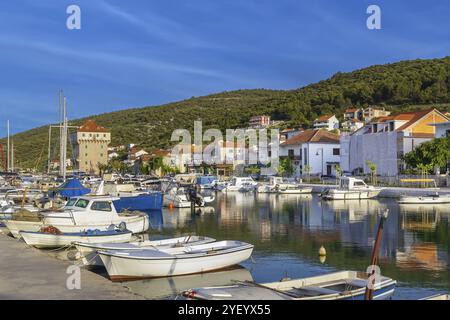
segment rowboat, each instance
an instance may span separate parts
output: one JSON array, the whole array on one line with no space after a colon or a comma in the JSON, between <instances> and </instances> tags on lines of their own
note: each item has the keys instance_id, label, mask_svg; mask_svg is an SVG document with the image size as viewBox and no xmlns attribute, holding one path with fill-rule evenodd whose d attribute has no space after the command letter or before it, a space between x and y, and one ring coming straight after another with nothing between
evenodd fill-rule
<instances>
[{"instance_id":1,"label":"rowboat","mask_svg":"<svg viewBox=\"0 0 450 320\"><path fill-rule=\"evenodd\" d=\"M97 243L101 242L116 243L121 243L130 241L132 236L132 232L128 230L120 231L122 230L109 230L105 231L95 230L88 230L83 232L65 233L58 234L41 232L37 232L21 231L20 234L24 241L29 245L38 248L55 248L69 246L78 240L86 243Z\"/></svg>"},{"instance_id":2,"label":"rowboat","mask_svg":"<svg viewBox=\"0 0 450 320\"><path fill-rule=\"evenodd\" d=\"M90 229L108 230L111 225L118 225L122 222L126 224L126 228L134 233L146 232L149 228L149 216L143 212L136 211L128 212L130 211L118 212L115 207L114 202L118 197L102 196L97 196L93 197L85 196L71 198L67 203L62 210L43 210L34 215L30 216L26 219L13 217L12 219L4 220L4 223L14 237L20 238L19 231L38 231L45 226L54 226L64 233L79 232Z\"/></svg>"},{"instance_id":3,"label":"rowboat","mask_svg":"<svg viewBox=\"0 0 450 320\"><path fill-rule=\"evenodd\" d=\"M450 194L445 195L433 194L429 194L431 195L415 196L401 196L399 201L397 202L400 204L443 204L450 203Z\"/></svg>"},{"instance_id":4,"label":"rowboat","mask_svg":"<svg viewBox=\"0 0 450 320\"><path fill-rule=\"evenodd\" d=\"M367 185L363 180L351 177L341 177L339 181L339 187L334 189L328 189L322 193L322 199L327 200L350 200L371 199L377 197L382 190L383 189Z\"/></svg>"},{"instance_id":5,"label":"rowboat","mask_svg":"<svg viewBox=\"0 0 450 320\"><path fill-rule=\"evenodd\" d=\"M421 300L437 300L446 301L450 300L450 295L448 294L437 294L435 295L430 296L420 299Z\"/></svg>"},{"instance_id":6,"label":"rowboat","mask_svg":"<svg viewBox=\"0 0 450 320\"><path fill-rule=\"evenodd\" d=\"M142 250L118 250L98 251L109 276L112 281L122 281L143 278L165 277L201 273L210 271L223 269L240 263L249 258L253 250L254 246L244 242L227 240L207 244L195 245L184 247L161 250L154 250L150 249Z\"/></svg>"},{"instance_id":7,"label":"rowboat","mask_svg":"<svg viewBox=\"0 0 450 320\"><path fill-rule=\"evenodd\" d=\"M103 263L100 257L97 253L98 251L113 250L117 251L122 250L126 250L131 251L135 250L150 249L161 250L179 247L187 247L185 246L204 244L217 241L212 238L200 236L184 236L174 238L158 240L152 240L138 241L126 243L96 243L76 242L74 244L80 255L84 265L97 266L103 266Z\"/></svg>"},{"instance_id":8,"label":"rowboat","mask_svg":"<svg viewBox=\"0 0 450 320\"><path fill-rule=\"evenodd\" d=\"M242 281L230 286L208 287L194 288L183 292L183 296L190 299L207 300L360 300L364 299L367 283L367 274L354 271L342 271L313 277L291 280L280 281L260 284L254 282ZM374 292L373 299L381 300L389 298L393 295L397 281L380 275L374 286Z\"/></svg>"}]
</instances>

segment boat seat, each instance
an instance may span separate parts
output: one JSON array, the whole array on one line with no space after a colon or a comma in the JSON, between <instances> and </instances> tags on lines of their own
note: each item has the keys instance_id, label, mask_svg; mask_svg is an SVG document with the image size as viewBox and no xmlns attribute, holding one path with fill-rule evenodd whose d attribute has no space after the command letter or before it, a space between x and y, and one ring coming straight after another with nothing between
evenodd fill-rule
<instances>
[{"instance_id":1,"label":"boat seat","mask_svg":"<svg viewBox=\"0 0 450 320\"><path fill-rule=\"evenodd\" d=\"M288 291L289 293L294 294L300 296L312 296L323 295L334 294L338 293L338 291L321 287L315 286L306 286L308 287L294 288L293 289Z\"/></svg>"},{"instance_id":2,"label":"boat seat","mask_svg":"<svg viewBox=\"0 0 450 320\"><path fill-rule=\"evenodd\" d=\"M347 284L352 286L355 287L362 288L367 286L367 281L360 279L353 279L351 280L346 282Z\"/></svg>"}]
</instances>

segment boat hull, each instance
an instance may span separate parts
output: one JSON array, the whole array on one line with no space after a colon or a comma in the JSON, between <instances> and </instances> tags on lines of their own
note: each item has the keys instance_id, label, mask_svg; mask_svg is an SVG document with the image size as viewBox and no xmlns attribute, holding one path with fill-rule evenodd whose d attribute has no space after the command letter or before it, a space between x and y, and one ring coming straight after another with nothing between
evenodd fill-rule
<instances>
[{"instance_id":1,"label":"boat hull","mask_svg":"<svg viewBox=\"0 0 450 320\"><path fill-rule=\"evenodd\" d=\"M101 243L99 242L118 243L128 242L131 240L132 234L131 232L125 232L113 234L106 235L81 235L49 234L37 232L20 232L20 234L23 239L28 245L33 246L37 248L54 248L68 246L72 244L73 242L80 241L88 243Z\"/></svg>"},{"instance_id":2,"label":"boat hull","mask_svg":"<svg viewBox=\"0 0 450 320\"><path fill-rule=\"evenodd\" d=\"M294 189L278 190L278 193L281 194L307 194L312 193L312 188L297 188L299 189Z\"/></svg>"},{"instance_id":3,"label":"boat hull","mask_svg":"<svg viewBox=\"0 0 450 320\"><path fill-rule=\"evenodd\" d=\"M208 255L204 255L196 257L182 258L171 257L164 259L136 259L123 256L110 255L100 251L99 254L111 280L114 281L122 281L133 280L143 278L148 278L167 277L192 274L200 273L223 269L236 265L249 258L253 250L253 246L250 246L245 249L235 250L230 252Z\"/></svg>"},{"instance_id":4,"label":"boat hull","mask_svg":"<svg viewBox=\"0 0 450 320\"><path fill-rule=\"evenodd\" d=\"M439 196L435 197L431 196L402 196L398 202L400 204L445 204L450 203L450 196Z\"/></svg>"},{"instance_id":5,"label":"boat hull","mask_svg":"<svg viewBox=\"0 0 450 320\"><path fill-rule=\"evenodd\" d=\"M333 190L329 190L326 194L322 195L322 198L326 200L352 200L369 199L376 198L382 190L361 190L353 191Z\"/></svg>"},{"instance_id":6,"label":"boat hull","mask_svg":"<svg viewBox=\"0 0 450 320\"><path fill-rule=\"evenodd\" d=\"M121 217L120 220L113 220L107 223L85 224L81 225L52 223L53 221L49 222L37 221L5 220L4 223L12 235L16 238L20 238L20 231L26 231L35 232L39 231L41 227L51 225L55 227L64 233L82 232L89 229L98 229L102 231L106 230L113 224L118 225L122 222L126 223L126 228L133 233L140 233L148 231L149 227L149 217L146 215L135 217Z\"/></svg>"},{"instance_id":7,"label":"boat hull","mask_svg":"<svg viewBox=\"0 0 450 320\"><path fill-rule=\"evenodd\" d=\"M122 212L124 210L136 210L140 211L159 210L162 208L163 202L163 194L159 192L153 192L155 193L142 194L135 196L120 197L120 199L113 201L115 207L118 212Z\"/></svg>"},{"instance_id":8,"label":"boat hull","mask_svg":"<svg viewBox=\"0 0 450 320\"><path fill-rule=\"evenodd\" d=\"M97 251L104 250L141 250L147 248L161 249L168 248L178 243L186 243L186 245L194 245L210 243L216 241L215 239L206 237L199 238L199 240L193 241L189 241L189 237L180 237L167 240L157 241L148 241L137 243L132 243L117 245L113 245L108 243L100 244L96 244L91 242L91 244L81 243L76 243L75 246L80 254L82 263L87 266L103 266L103 263L100 257L97 253ZM173 243L169 241L173 239Z\"/></svg>"}]
</instances>

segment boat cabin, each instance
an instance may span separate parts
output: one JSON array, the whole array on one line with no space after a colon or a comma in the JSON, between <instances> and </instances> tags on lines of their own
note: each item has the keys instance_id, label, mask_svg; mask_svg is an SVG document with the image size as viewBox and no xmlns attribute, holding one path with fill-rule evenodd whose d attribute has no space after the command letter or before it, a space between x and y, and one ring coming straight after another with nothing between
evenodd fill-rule
<instances>
[{"instance_id":1,"label":"boat cabin","mask_svg":"<svg viewBox=\"0 0 450 320\"><path fill-rule=\"evenodd\" d=\"M370 187L363 181L363 180L351 177L341 177L339 181L339 188L348 190L349 189L361 189Z\"/></svg>"}]
</instances>

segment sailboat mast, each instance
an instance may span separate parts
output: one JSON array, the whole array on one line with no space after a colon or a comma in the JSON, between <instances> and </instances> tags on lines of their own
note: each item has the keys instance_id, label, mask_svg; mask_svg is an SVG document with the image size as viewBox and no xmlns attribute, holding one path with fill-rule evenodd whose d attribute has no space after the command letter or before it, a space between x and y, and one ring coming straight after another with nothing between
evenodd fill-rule
<instances>
[{"instance_id":1,"label":"sailboat mast","mask_svg":"<svg viewBox=\"0 0 450 320\"><path fill-rule=\"evenodd\" d=\"M64 121L63 122L63 160L62 158L63 161L61 165L63 169L63 178L65 182L66 180L66 168L67 148L67 133L68 129L67 118L67 106L66 99L64 96L63 116Z\"/></svg>"},{"instance_id":2,"label":"sailboat mast","mask_svg":"<svg viewBox=\"0 0 450 320\"><path fill-rule=\"evenodd\" d=\"M59 159L60 163L59 168L59 173L61 177L63 174L63 168L62 170L63 160L63 108L62 97L63 93L61 89L59 95L59 125L60 141L59 139L60 145L60 155Z\"/></svg>"},{"instance_id":3,"label":"sailboat mast","mask_svg":"<svg viewBox=\"0 0 450 320\"><path fill-rule=\"evenodd\" d=\"M10 170L10 127L9 120L7 120L7 172L11 171Z\"/></svg>"},{"instance_id":4,"label":"sailboat mast","mask_svg":"<svg viewBox=\"0 0 450 320\"><path fill-rule=\"evenodd\" d=\"M13 173L15 169L14 168L14 143L12 139L11 142L11 170Z\"/></svg>"}]
</instances>

